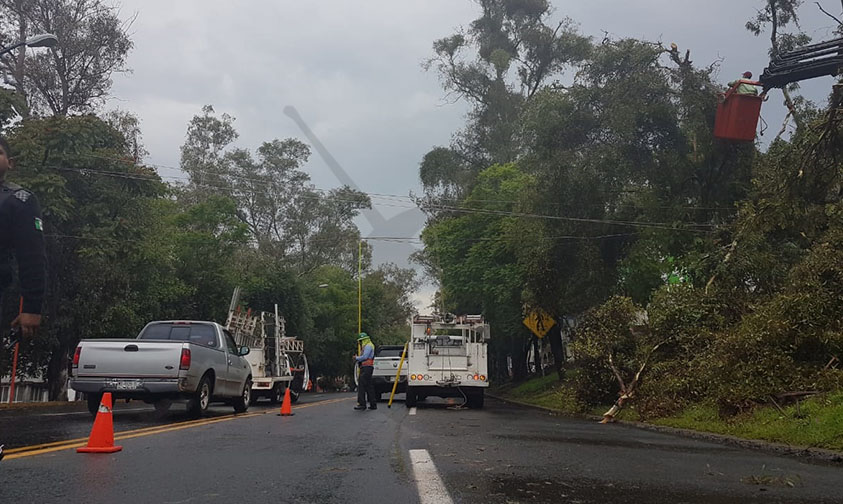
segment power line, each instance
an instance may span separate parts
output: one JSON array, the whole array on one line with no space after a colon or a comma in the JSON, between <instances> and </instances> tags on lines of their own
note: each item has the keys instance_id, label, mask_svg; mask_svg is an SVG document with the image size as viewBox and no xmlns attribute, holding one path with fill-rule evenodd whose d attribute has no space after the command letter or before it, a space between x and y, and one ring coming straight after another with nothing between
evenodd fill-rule
<instances>
[{"instance_id":1,"label":"power line","mask_svg":"<svg viewBox=\"0 0 843 504\"><path fill-rule=\"evenodd\" d=\"M636 208L683 209L709 211L735 211L733 207L672 206L632 205ZM229 173L223 174L210 170L195 169L191 171L227 178L232 178L250 182L267 183L267 178L258 178ZM475 202L492 203L517 204L522 202L515 200L481 199L462 200L447 198L443 198L438 201L448 201L464 205ZM362 194L379 199L390 199L405 202L415 202L414 198L408 195L401 195L384 193L362 192ZM136 166L135 161L119 157L99 155L91 153L81 153L82 156L98 159L109 160ZM145 163L142 166L186 172L182 168L168 165ZM633 193L642 192L644 189L621 189L613 191L602 190L597 192L612 193ZM173 179L190 181L190 176L183 176L163 175L159 174L159 176ZM554 206L563 206L563 203L544 202ZM619 202L617 206L632 206L627 202ZM318 192L326 193L326 189L314 188ZM590 207L603 207L603 204L594 204Z\"/></svg>"},{"instance_id":2,"label":"power line","mask_svg":"<svg viewBox=\"0 0 843 504\"><path fill-rule=\"evenodd\" d=\"M409 205L401 205L378 202L371 204L379 206L422 210L426 208L437 210L454 212L543 219L573 222L648 228L674 231L707 232L699 229L687 229L679 228L669 223L630 221L559 216L533 213L470 208L432 204L421 206L415 204ZM84 174L94 174L134 180L159 181L163 178L170 178L178 180L190 180L185 177L133 174L100 170L62 167L49 167L57 170L78 172ZM358 200L347 199L334 196L311 196L300 194L296 196L305 199L355 203L359 203ZM195 187L206 188L233 193L250 192L230 187L191 183ZM686 222L682 222L691 226L711 228L717 227L713 224Z\"/></svg>"}]
</instances>

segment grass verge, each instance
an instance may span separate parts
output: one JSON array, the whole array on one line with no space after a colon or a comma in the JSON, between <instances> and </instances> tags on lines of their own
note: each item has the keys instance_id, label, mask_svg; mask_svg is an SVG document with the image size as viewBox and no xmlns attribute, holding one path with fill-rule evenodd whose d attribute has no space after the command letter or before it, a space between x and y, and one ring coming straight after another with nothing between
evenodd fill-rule
<instances>
[{"instance_id":1,"label":"grass verge","mask_svg":"<svg viewBox=\"0 0 843 504\"><path fill-rule=\"evenodd\" d=\"M709 404L695 405L673 416L644 419L647 423L764 441L843 451L843 391L811 398L780 409L770 406L759 407L750 412L728 419L720 418L716 406ZM503 397L572 414L590 413L596 415L602 415L610 405L587 409L577 402L568 384L559 382L554 375L533 379L517 384L497 388L493 392ZM622 420L643 421L632 403L631 407L624 409L618 418Z\"/></svg>"}]
</instances>

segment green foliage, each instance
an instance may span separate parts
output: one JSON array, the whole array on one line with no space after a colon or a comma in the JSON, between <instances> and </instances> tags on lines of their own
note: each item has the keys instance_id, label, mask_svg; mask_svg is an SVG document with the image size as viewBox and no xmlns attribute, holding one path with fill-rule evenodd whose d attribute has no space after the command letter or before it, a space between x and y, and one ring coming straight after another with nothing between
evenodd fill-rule
<instances>
[{"instance_id":1,"label":"green foliage","mask_svg":"<svg viewBox=\"0 0 843 504\"><path fill-rule=\"evenodd\" d=\"M480 213L440 220L428 226L422 234L427 258L441 271L441 300L447 310L457 313L483 313L495 329L496 337L492 339L493 364L499 376L505 375L505 356L513 346L519 346L523 340L524 331L521 321L523 317L521 307L525 272L516 259L517 240L507 238L522 233L517 228L517 218ZM502 202L492 205L502 209L510 206L507 202L520 200L533 184L533 179L513 164L495 165L480 173L475 187L464 203L470 207L480 206L490 208L487 202Z\"/></svg>"},{"instance_id":2,"label":"green foliage","mask_svg":"<svg viewBox=\"0 0 843 504\"><path fill-rule=\"evenodd\" d=\"M447 310L483 310L504 333L494 359L512 358L514 376L527 344L518 320L524 306L538 306L553 314L578 317L573 369L568 372L567 386L583 408L614 401L623 381L628 387L642 371L634 396L640 413L648 418L669 415L702 401L717 405L720 414L731 414L769 402L772 396L794 390L834 390L840 387L839 366L843 328L840 324L843 211L841 201L843 134L837 111L843 98L834 94L825 112L798 98L785 97L800 121L798 130L789 140L777 139L762 153L754 145L723 142L712 137L717 94L723 89L712 80L713 67L699 68L677 48L635 39L606 39L599 45L581 37L563 20L553 60L575 76L565 87L529 75L547 61L519 44L546 29L547 3L490 0L466 33L436 42L433 62L443 77L444 87L475 105L464 130L450 148L431 151L420 167L431 218L424 234L424 263L441 281L441 298ZM770 33L773 54L808 40L797 30L799 1L767 1L746 27L755 34ZM514 64L519 66L520 92L507 81Z\"/></svg>"},{"instance_id":3,"label":"green foliage","mask_svg":"<svg viewBox=\"0 0 843 504\"><path fill-rule=\"evenodd\" d=\"M128 33L131 22L125 22L119 18L119 8L99 0L32 0L26 1L0 0L4 15L0 20L0 42L7 46L19 41L21 30L29 36L40 33L55 34L58 40L56 46L33 52L26 52L22 58L3 58L0 62L0 72L5 82L13 85L28 106L17 110L25 117L29 117L29 111L39 116L52 115L63 116L74 113L88 113L103 103L111 87L113 74L127 71L126 60L133 45Z\"/></svg>"},{"instance_id":4,"label":"green foliage","mask_svg":"<svg viewBox=\"0 0 843 504\"><path fill-rule=\"evenodd\" d=\"M143 154L137 121L123 114L111 114L106 121L93 116L58 117L20 122L10 132L9 139L18 164L9 177L37 194L43 210L48 257L48 289L43 329L22 346L22 372L48 378L51 399L60 397L66 382L67 359L81 338L132 337L151 319L197 319L224 322L232 290L242 285L249 307L271 311L276 303L286 319L288 334L304 339L316 372L330 376L350 373L357 321L356 285L350 272L359 234L351 219L368 200L354 191L339 189L322 198L301 198L285 204L283 215L266 213L276 195L255 180L236 179L249 173L265 181L276 176L294 186L287 191L317 195L298 167L308 148L296 140L263 144L257 162L242 151L223 152L236 132L207 113L192 125L194 134L184 150L197 175L216 176L215 183L229 183L232 191L199 191L197 187L170 187L161 182L154 170L139 164ZM416 286L413 272L390 266L366 271L364 322L373 335L384 334L384 342L403 341L409 331L405 325L413 306L408 297ZM262 216L273 219L274 232L295 234L279 259L275 235L259 234L254 224L267 225ZM5 321L14 313L14 295L4 296ZM314 286L328 282L338 297L330 298ZM0 359L0 374L7 371L8 359ZM240 162L236 169L225 163Z\"/></svg>"},{"instance_id":5,"label":"green foliage","mask_svg":"<svg viewBox=\"0 0 843 504\"><path fill-rule=\"evenodd\" d=\"M260 255L273 258L301 274L306 274L323 265L342 264L351 270L356 264L357 245L360 235L353 221L361 209L371 207L368 196L345 186L322 193L310 183L310 176L300 169L310 156L310 148L297 139L290 138L265 142L258 148L255 157L249 150L232 147L238 135L234 125L234 118L226 114L217 117L212 106L204 106L201 114L194 117L188 125L187 139L181 149L181 167L191 178L182 196L183 201L198 201L212 194L223 193L237 202L237 216L246 225L252 242L256 244Z\"/></svg>"}]
</instances>

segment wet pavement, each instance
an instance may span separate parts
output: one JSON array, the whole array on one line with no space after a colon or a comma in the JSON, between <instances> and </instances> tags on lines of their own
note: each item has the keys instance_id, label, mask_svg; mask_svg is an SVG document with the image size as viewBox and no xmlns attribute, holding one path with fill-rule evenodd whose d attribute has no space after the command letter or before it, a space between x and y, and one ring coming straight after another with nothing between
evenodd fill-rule
<instances>
[{"instance_id":1,"label":"wet pavement","mask_svg":"<svg viewBox=\"0 0 843 504\"><path fill-rule=\"evenodd\" d=\"M117 437L124 451L107 455L84 455L68 449L0 461L0 503L88 502L97 503L271 502L275 503L420 502L409 450L427 450L453 502L493 504L532 503L709 503L839 503L843 469L724 445L631 428L565 418L489 400L484 410L453 409L453 405L434 398L410 411L400 401L388 410L383 402L377 411L353 412L354 398L351 394L304 395L291 417L277 417L275 406L264 404L234 418L228 406L213 406L211 418L194 425L179 406L160 419L153 408L140 404L117 405L114 418L117 432L160 425L141 435ZM72 439L87 435L92 421L85 411L41 412L16 415L0 414L0 437L12 426L21 432L16 441L44 443L57 438Z\"/></svg>"},{"instance_id":2,"label":"wet pavement","mask_svg":"<svg viewBox=\"0 0 843 504\"><path fill-rule=\"evenodd\" d=\"M81 438L89 435L92 425L93 416L89 413L85 402L78 401L65 404L53 404L41 407L0 409L0 445L5 445L5 449ZM193 420L186 410L186 402L174 402L167 413L161 414L155 411L154 407L141 401L126 402L121 400L113 404L113 416L115 432L131 430L159 425L160 426ZM231 406L211 403L206 418L214 418L230 415L234 412ZM278 409L280 405L273 405L264 399L249 407L250 412ZM300 399L302 404L323 399L331 395L303 394Z\"/></svg>"},{"instance_id":3,"label":"wet pavement","mask_svg":"<svg viewBox=\"0 0 843 504\"><path fill-rule=\"evenodd\" d=\"M816 465L760 452L617 425L602 425L595 422L568 418L488 400L489 408L481 412L470 410L453 411L441 405L419 405L417 414L404 422L402 432L407 448L428 448L456 502L481 502L485 504L536 503L646 503L650 504L801 503L841 503L840 484L843 479L843 467Z\"/></svg>"}]
</instances>

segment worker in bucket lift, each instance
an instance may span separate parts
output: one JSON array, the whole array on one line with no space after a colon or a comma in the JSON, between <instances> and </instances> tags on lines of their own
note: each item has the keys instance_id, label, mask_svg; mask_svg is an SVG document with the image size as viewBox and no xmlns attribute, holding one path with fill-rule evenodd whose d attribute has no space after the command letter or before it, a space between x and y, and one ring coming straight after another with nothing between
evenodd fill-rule
<instances>
[{"instance_id":1,"label":"worker in bucket lift","mask_svg":"<svg viewBox=\"0 0 843 504\"><path fill-rule=\"evenodd\" d=\"M727 83L730 89L737 84L736 94L750 95L757 96L758 92L757 86L746 81L750 80L752 77L752 73L748 71L743 73L741 79Z\"/></svg>"},{"instance_id":2,"label":"worker in bucket lift","mask_svg":"<svg viewBox=\"0 0 843 504\"><path fill-rule=\"evenodd\" d=\"M354 357L355 361L360 368L359 372L358 387L358 403L354 410L367 410L366 402L368 396L369 409L373 410L377 409L377 398L373 380L374 360L375 348L370 338L365 332L360 332L358 339L359 348L361 349L360 354Z\"/></svg>"}]
</instances>

